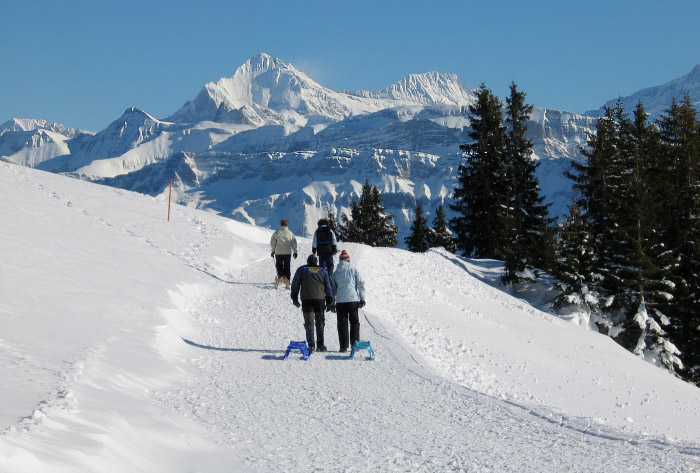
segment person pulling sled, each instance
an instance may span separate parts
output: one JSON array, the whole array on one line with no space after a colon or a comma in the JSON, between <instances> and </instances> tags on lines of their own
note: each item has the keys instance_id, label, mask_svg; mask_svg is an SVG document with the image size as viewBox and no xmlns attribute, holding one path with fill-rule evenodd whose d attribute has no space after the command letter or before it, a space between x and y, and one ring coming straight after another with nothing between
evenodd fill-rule
<instances>
[{"instance_id":1,"label":"person pulling sled","mask_svg":"<svg viewBox=\"0 0 700 473\"><path fill-rule=\"evenodd\" d=\"M360 339L360 328L359 309L365 306L365 293L364 282L359 271L350 265L350 257L344 249L340 254L338 266L331 279L331 284L333 291L334 303L331 310L336 313L340 350L343 354ZM351 329L348 334L348 324Z\"/></svg>"},{"instance_id":2,"label":"person pulling sled","mask_svg":"<svg viewBox=\"0 0 700 473\"><path fill-rule=\"evenodd\" d=\"M327 349L324 343L325 311L330 309L333 299L333 293L329 277L326 271L318 265L318 258L314 255L310 255L307 260L307 264L298 268L292 281L290 294L294 305L302 308L307 343L311 351L325 352ZM314 339L314 327L316 331Z\"/></svg>"}]
</instances>

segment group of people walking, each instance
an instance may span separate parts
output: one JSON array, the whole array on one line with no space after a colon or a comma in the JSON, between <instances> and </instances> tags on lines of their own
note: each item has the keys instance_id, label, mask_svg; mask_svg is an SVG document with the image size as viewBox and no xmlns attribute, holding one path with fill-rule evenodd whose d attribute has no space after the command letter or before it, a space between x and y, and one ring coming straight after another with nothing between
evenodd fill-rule
<instances>
[{"instance_id":1,"label":"group of people walking","mask_svg":"<svg viewBox=\"0 0 700 473\"><path fill-rule=\"evenodd\" d=\"M297 243L295 237L288 227L289 223L287 219L282 219L280 228L272 235L270 243L272 254L276 261L277 276L275 280L275 287L282 280L290 291L293 304L302 309L307 344L312 351L327 352L324 335L325 321L325 311L336 312L340 352L345 354L360 337L359 309L365 306L365 297L364 282L358 270L350 265L350 255L344 250L340 252L337 270L335 270L334 257L337 253L337 239L326 218L319 220L317 229L314 233L312 244L312 254L308 256L306 264L298 268L290 284L290 265L292 257L297 258Z\"/></svg>"}]
</instances>

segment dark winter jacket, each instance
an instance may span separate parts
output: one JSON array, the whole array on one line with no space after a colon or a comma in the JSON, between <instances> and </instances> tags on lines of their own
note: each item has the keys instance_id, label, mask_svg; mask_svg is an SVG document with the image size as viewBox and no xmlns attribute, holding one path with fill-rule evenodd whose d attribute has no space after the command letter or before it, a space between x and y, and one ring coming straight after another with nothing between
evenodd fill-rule
<instances>
[{"instance_id":1,"label":"dark winter jacket","mask_svg":"<svg viewBox=\"0 0 700 473\"><path fill-rule=\"evenodd\" d=\"M323 225L318 227L314 234L312 244L312 250L314 254L318 253L320 255L331 255L337 253L337 240L335 235L331 228L325 225Z\"/></svg>"},{"instance_id":2,"label":"dark winter jacket","mask_svg":"<svg viewBox=\"0 0 700 473\"><path fill-rule=\"evenodd\" d=\"M298 302L300 296L302 300L329 300L333 294L329 277L325 270L316 265L304 265L297 269L292 281L291 290L291 299Z\"/></svg>"}]
</instances>

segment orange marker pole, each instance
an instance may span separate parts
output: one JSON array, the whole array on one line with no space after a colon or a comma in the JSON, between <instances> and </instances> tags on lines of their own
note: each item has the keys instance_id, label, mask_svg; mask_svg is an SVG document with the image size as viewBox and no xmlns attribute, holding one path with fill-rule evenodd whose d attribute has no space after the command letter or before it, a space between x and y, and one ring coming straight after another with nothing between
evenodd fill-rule
<instances>
[{"instance_id":1,"label":"orange marker pole","mask_svg":"<svg viewBox=\"0 0 700 473\"><path fill-rule=\"evenodd\" d=\"M168 221L170 221L171 202L172 190L172 179L170 179L169 195L168 208Z\"/></svg>"}]
</instances>

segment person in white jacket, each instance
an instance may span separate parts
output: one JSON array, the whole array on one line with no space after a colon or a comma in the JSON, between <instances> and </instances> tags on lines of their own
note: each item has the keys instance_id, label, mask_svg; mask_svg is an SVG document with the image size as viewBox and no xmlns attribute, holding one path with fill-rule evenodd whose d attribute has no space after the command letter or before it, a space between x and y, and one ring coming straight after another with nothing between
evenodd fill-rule
<instances>
[{"instance_id":1,"label":"person in white jacket","mask_svg":"<svg viewBox=\"0 0 700 473\"><path fill-rule=\"evenodd\" d=\"M290 222L286 219L282 219L280 228L273 233L270 241L271 253L271 257L275 258L275 262L277 274L275 281L276 288L280 282L284 282L285 286L290 289L291 270L290 266L292 254L295 259L297 258L297 242L295 236L288 227Z\"/></svg>"},{"instance_id":2,"label":"person in white jacket","mask_svg":"<svg viewBox=\"0 0 700 473\"><path fill-rule=\"evenodd\" d=\"M331 310L336 312L340 351L342 353L347 352L348 348L353 346L360 337L360 330L359 309L365 306L365 295L364 282L358 270L351 266L348 252L344 250L340 253L338 266L331 278L331 284L333 291L334 303ZM351 329L348 334L348 323Z\"/></svg>"}]
</instances>

